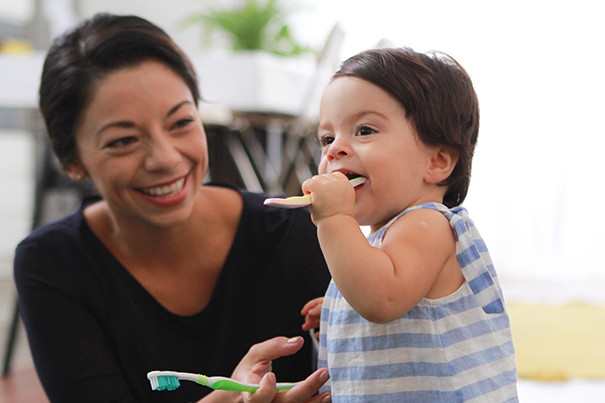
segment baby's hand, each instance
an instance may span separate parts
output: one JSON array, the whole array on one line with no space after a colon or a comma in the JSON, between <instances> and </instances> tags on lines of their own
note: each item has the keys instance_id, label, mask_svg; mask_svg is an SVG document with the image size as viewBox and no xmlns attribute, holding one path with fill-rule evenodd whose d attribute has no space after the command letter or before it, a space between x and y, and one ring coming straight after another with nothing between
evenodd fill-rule
<instances>
[{"instance_id":1,"label":"baby's hand","mask_svg":"<svg viewBox=\"0 0 605 403\"><path fill-rule=\"evenodd\" d=\"M305 194L311 193L312 201L311 209L313 221L317 224L321 220L335 215L342 214L353 216L355 209L355 190L345 175L339 172L332 172L334 173L314 176L303 183L302 189Z\"/></svg>"},{"instance_id":2,"label":"baby's hand","mask_svg":"<svg viewBox=\"0 0 605 403\"><path fill-rule=\"evenodd\" d=\"M305 322L302 326L302 329L306 331L320 327L320 320L324 297L319 297L308 302L302 309L301 314L305 316Z\"/></svg>"}]
</instances>

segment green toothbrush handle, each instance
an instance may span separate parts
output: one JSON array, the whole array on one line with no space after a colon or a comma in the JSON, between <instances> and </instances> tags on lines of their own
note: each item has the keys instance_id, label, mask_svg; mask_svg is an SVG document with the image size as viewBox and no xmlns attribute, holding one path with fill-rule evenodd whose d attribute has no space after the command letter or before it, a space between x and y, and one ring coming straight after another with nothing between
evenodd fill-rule
<instances>
[{"instance_id":1,"label":"green toothbrush handle","mask_svg":"<svg viewBox=\"0 0 605 403\"><path fill-rule=\"evenodd\" d=\"M257 386L250 386L239 383L229 380L220 380L213 383L210 387L217 390L229 391L240 392L251 392L251 393L255 392L258 388Z\"/></svg>"},{"instance_id":2,"label":"green toothbrush handle","mask_svg":"<svg viewBox=\"0 0 605 403\"><path fill-rule=\"evenodd\" d=\"M278 383L276 384L277 388L277 391L287 390L291 389L299 383Z\"/></svg>"},{"instance_id":3,"label":"green toothbrush handle","mask_svg":"<svg viewBox=\"0 0 605 403\"><path fill-rule=\"evenodd\" d=\"M216 390L230 391L241 392L249 392L253 393L258 389L258 385L252 385L239 382L229 379L220 379L206 385ZM288 390L294 387L298 383L277 383L277 391Z\"/></svg>"}]
</instances>

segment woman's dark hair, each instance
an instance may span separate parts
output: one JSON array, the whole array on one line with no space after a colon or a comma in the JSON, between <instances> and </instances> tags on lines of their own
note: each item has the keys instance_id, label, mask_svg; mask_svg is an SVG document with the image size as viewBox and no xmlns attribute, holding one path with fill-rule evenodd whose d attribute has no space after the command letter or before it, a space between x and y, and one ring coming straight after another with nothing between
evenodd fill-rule
<instances>
[{"instance_id":1,"label":"woman's dark hair","mask_svg":"<svg viewBox=\"0 0 605 403\"><path fill-rule=\"evenodd\" d=\"M451 175L439 185L448 186L443 203L450 208L462 204L467 194L470 181L472 161L479 130L479 103L470 78L462 66L449 56L443 53L433 52L426 54L416 52L408 48L382 48L364 51L344 61L332 79L344 76L358 77L379 86L397 99L405 109L406 117L410 119L420 141L428 146L448 146L459 151L459 159Z\"/></svg>"},{"instance_id":2,"label":"woman's dark hair","mask_svg":"<svg viewBox=\"0 0 605 403\"><path fill-rule=\"evenodd\" d=\"M154 60L164 63L183 79L189 88L197 105L200 96L197 77L193 65L184 53L163 30L146 20L135 16L120 16L103 13L84 21L76 27L56 39L47 54L43 68L39 93L39 104L54 151L64 167L78 157L74 133L98 81L114 71L122 68L135 66L147 60Z\"/></svg>"}]
</instances>

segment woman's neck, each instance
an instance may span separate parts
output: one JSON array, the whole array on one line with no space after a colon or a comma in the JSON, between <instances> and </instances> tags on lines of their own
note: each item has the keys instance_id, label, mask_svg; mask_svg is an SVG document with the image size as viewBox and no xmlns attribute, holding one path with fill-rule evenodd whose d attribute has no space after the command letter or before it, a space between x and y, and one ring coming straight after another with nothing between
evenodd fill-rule
<instances>
[{"instance_id":1,"label":"woman's neck","mask_svg":"<svg viewBox=\"0 0 605 403\"><path fill-rule=\"evenodd\" d=\"M211 190L201 192L188 219L180 224L172 226L162 226L114 214L106 202L100 202L85 209L85 216L90 227L112 253L126 266L128 262L135 262L151 269L155 267L165 269L171 266L175 269L189 261L198 259L200 255L212 255L213 239L224 234L228 242L230 236L234 236L241 213L241 198L235 191L222 188L211 188Z\"/></svg>"}]
</instances>

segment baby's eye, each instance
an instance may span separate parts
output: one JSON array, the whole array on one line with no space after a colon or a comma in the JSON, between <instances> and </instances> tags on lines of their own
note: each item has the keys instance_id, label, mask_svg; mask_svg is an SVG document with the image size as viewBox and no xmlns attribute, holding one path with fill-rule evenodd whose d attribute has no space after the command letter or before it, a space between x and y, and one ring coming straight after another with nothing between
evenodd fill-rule
<instances>
[{"instance_id":1,"label":"baby's eye","mask_svg":"<svg viewBox=\"0 0 605 403\"><path fill-rule=\"evenodd\" d=\"M357 135L362 136L368 135L372 134L376 132L375 130L367 126L360 126L357 130Z\"/></svg>"},{"instance_id":2,"label":"baby's eye","mask_svg":"<svg viewBox=\"0 0 605 403\"><path fill-rule=\"evenodd\" d=\"M329 145L334 141L334 137L329 135L324 135L319 138L319 142L322 147L328 146Z\"/></svg>"}]
</instances>

